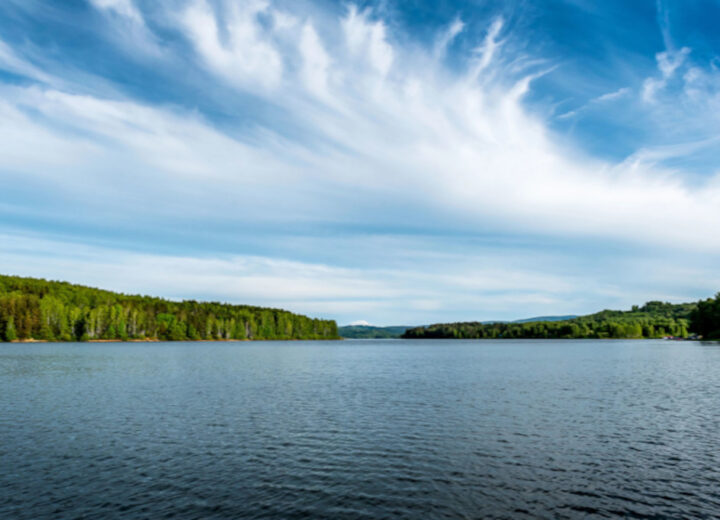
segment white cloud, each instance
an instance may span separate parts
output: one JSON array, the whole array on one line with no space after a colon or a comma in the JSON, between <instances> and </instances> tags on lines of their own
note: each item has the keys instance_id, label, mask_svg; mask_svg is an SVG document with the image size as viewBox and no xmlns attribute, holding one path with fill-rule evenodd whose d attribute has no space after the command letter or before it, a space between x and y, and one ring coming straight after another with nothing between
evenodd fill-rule
<instances>
[{"instance_id":1,"label":"white cloud","mask_svg":"<svg viewBox=\"0 0 720 520\"><path fill-rule=\"evenodd\" d=\"M193 0L181 16L182 24L200 56L212 72L238 86L249 88L272 88L277 86L282 78L283 68L282 58L264 29L259 23L257 17L268 9L268 3L254 0L242 3L227 4L219 18L210 5L204 0ZM226 34L226 38L222 37L218 20L225 22L222 29Z\"/></svg>"},{"instance_id":2,"label":"white cloud","mask_svg":"<svg viewBox=\"0 0 720 520\"><path fill-rule=\"evenodd\" d=\"M660 78L647 78L643 84L642 98L646 103L650 103L654 102L658 92L665 88L674 75L678 68L682 66L691 51L688 47L684 47L678 51L669 50L659 53L656 56Z\"/></svg>"},{"instance_id":3,"label":"white cloud","mask_svg":"<svg viewBox=\"0 0 720 520\"><path fill-rule=\"evenodd\" d=\"M276 9L271 12L273 20L273 24L275 29L281 31L290 29L294 27L298 24L298 18L288 13Z\"/></svg>"},{"instance_id":4,"label":"white cloud","mask_svg":"<svg viewBox=\"0 0 720 520\"><path fill-rule=\"evenodd\" d=\"M330 65L330 59L322 44L313 26L308 23L302 29L299 49L303 59L302 77L305 84L310 91L319 96L324 97L328 96L328 69Z\"/></svg>"},{"instance_id":5,"label":"white cloud","mask_svg":"<svg viewBox=\"0 0 720 520\"><path fill-rule=\"evenodd\" d=\"M109 38L114 39L117 45L124 49L128 55L135 59L160 59L168 57L158 40L147 25L144 16L132 0L88 0L94 7L106 15L108 22L106 29Z\"/></svg>"},{"instance_id":6,"label":"white cloud","mask_svg":"<svg viewBox=\"0 0 720 520\"><path fill-rule=\"evenodd\" d=\"M704 108L707 114L711 116L720 117L720 71L713 61L709 68L702 68L698 66L690 66L683 77L684 85L684 94L691 103Z\"/></svg>"},{"instance_id":7,"label":"white cloud","mask_svg":"<svg viewBox=\"0 0 720 520\"><path fill-rule=\"evenodd\" d=\"M573 118L599 105L603 105L606 103L610 103L626 97L631 93L631 88L625 87L599 96L591 99L586 103L578 108L561 114L556 117L556 119L566 119Z\"/></svg>"},{"instance_id":8,"label":"white cloud","mask_svg":"<svg viewBox=\"0 0 720 520\"><path fill-rule=\"evenodd\" d=\"M368 12L359 12L353 4L349 10L347 17L342 22L348 48L354 56L364 57L369 65L382 76L387 75L393 63L394 53L392 46L386 40L386 25L380 21L371 22L368 18Z\"/></svg>"},{"instance_id":9,"label":"white cloud","mask_svg":"<svg viewBox=\"0 0 720 520\"><path fill-rule=\"evenodd\" d=\"M87 161L100 160L102 171L115 162L98 159L100 154L110 157L117 151L131 153L129 159L146 166L148 174L194 176L204 179L232 177L239 164L250 162L255 165L251 175L258 175L264 161L256 151L214 130L200 119L187 112L181 115L165 110L159 110L126 101L118 101L37 88L5 88L5 94L14 104L6 106L7 119L0 123L0 128L6 129L8 138L2 143L8 154L17 154L28 161L25 166L20 159L14 166L35 173L35 160L43 160L48 166L56 162L60 166L79 154L70 152L63 161L63 146L68 152L75 148L82 150L94 149L96 152L84 158L85 168L94 169ZM59 126L55 128L44 127L27 115L26 111L38 112ZM40 145L45 149L59 149L50 161L45 161L43 155L36 158L31 151ZM0 162L0 167L8 167L6 155ZM66 178L65 182L72 183L73 178ZM70 127L76 132L65 132Z\"/></svg>"},{"instance_id":10,"label":"white cloud","mask_svg":"<svg viewBox=\"0 0 720 520\"><path fill-rule=\"evenodd\" d=\"M475 64L471 70L471 77L476 81L481 75L490 65L492 61L502 44L502 42L498 41L498 37L504 25L504 21L501 17L497 17L491 24L485 37L483 45L476 49L478 57Z\"/></svg>"},{"instance_id":11,"label":"white cloud","mask_svg":"<svg viewBox=\"0 0 720 520\"><path fill-rule=\"evenodd\" d=\"M445 56L448 48L463 30L465 25L459 17L454 19L445 31L440 34L436 42L434 52L436 58L441 58Z\"/></svg>"},{"instance_id":12,"label":"white cloud","mask_svg":"<svg viewBox=\"0 0 720 520\"><path fill-rule=\"evenodd\" d=\"M641 148L626 159L625 163L634 167L640 165L649 166L653 166L669 159L687 156L705 149L715 147L720 143L720 135L701 140L670 145Z\"/></svg>"},{"instance_id":13,"label":"white cloud","mask_svg":"<svg viewBox=\"0 0 720 520\"><path fill-rule=\"evenodd\" d=\"M631 91L629 87L624 87L612 92L607 93L600 96L592 100L592 102L599 103L614 101L623 97L627 96Z\"/></svg>"},{"instance_id":14,"label":"white cloud","mask_svg":"<svg viewBox=\"0 0 720 520\"><path fill-rule=\"evenodd\" d=\"M96 8L113 12L117 14L128 18L138 23L143 23L143 19L140 13L131 0L89 0Z\"/></svg>"},{"instance_id":15,"label":"white cloud","mask_svg":"<svg viewBox=\"0 0 720 520\"><path fill-rule=\"evenodd\" d=\"M55 80L49 75L28 61L22 58L9 46L0 39L0 69L4 70L45 83L51 83Z\"/></svg>"},{"instance_id":16,"label":"white cloud","mask_svg":"<svg viewBox=\"0 0 720 520\"><path fill-rule=\"evenodd\" d=\"M51 178L64 168L78 168L77 174L86 168L92 168L94 161L102 161L97 145L67 136L34 120L22 110L22 106L12 102L17 100L12 98L11 91L4 89L0 108L0 171L26 172L30 176L42 179ZM36 92L33 88L22 92ZM43 154L37 153L37 149L43 149Z\"/></svg>"}]
</instances>

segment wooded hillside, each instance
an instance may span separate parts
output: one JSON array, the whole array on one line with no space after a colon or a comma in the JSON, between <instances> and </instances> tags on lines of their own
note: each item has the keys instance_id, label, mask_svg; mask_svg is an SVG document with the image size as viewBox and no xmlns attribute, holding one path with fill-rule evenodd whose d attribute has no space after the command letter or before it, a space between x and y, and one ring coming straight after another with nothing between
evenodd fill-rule
<instances>
[{"instance_id":1,"label":"wooded hillside","mask_svg":"<svg viewBox=\"0 0 720 520\"><path fill-rule=\"evenodd\" d=\"M641 307L635 306L629 311L606 310L593 314L567 320L499 323L473 322L438 324L410 329L402 336L409 339L436 338L563 338L661 338L666 336L687 337L690 332L697 332L692 329L690 320L699 305L695 303L674 304L652 301Z\"/></svg>"},{"instance_id":2,"label":"wooded hillside","mask_svg":"<svg viewBox=\"0 0 720 520\"><path fill-rule=\"evenodd\" d=\"M68 283L21 277L0 275L0 341L33 340L66 341L148 339L171 340L272 339L338 339L337 326L334 321L314 319L282 310L242 305L235 305L213 302L208 303L189 301L176 302L154 297L122 294Z\"/></svg>"}]
</instances>

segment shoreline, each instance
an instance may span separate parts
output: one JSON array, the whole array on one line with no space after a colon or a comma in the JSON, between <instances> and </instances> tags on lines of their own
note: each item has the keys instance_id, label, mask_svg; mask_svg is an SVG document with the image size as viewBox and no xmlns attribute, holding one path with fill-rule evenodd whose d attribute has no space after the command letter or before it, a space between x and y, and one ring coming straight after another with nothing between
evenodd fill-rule
<instances>
[{"instance_id":1,"label":"shoreline","mask_svg":"<svg viewBox=\"0 0 720 520\"><path fill-rule=\"evenodd\" d=\"M29 339L20 339L9 341L0 341L0 344L6 343L11 344L54 343L159 343L163 342L174 343L186 342L199 343L230 342L235 342L288 341L340 341L347 338L338 337L336 338L324 338L320 339L314 338L270 339L205 339L193 340L189 339L185 340L164 340L156 338L144 338L140 339L136 338L130 339L91 339L83 341L75 340L68 341L60 340L52 340L28 338Z\"/></svg>"}]
</instances>

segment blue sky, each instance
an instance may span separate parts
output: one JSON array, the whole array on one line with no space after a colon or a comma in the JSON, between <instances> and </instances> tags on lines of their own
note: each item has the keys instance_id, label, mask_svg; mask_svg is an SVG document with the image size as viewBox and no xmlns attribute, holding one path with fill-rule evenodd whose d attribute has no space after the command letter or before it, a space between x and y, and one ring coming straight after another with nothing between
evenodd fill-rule
<instances>
[{"instance_id":1,"label":"blue sky","mask_svg":"<svg viewBox=\"0 0 720 520\"><path fill-rule=\"evenodd\" d=\"M688 302L720 291L720 1L545 1L390 1L366 2L227 0L4 0L0 12L0 272L72 281L127 292L273 306L348 323L362 319L374 324L418 324L443 321L505 319L621 308L653 299Z\"/></svg>"}]
</instances>

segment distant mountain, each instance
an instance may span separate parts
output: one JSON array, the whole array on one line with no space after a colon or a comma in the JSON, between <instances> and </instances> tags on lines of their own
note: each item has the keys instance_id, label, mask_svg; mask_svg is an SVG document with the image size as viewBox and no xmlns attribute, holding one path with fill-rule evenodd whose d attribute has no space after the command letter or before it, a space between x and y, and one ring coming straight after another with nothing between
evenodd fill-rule
<instances>
[{"instance_id":1,"label":"distant mountain","mask_svg":"<svg viewBox=\"0 0 720 520\"><path fill-rule=\"evenodd\" d=\"M347 325L338 327L338 332L341 337L351 339L378 339L399 338L412 326L395 326L379 327L367 325Z\"/></svg>"},{"instance_id":2,"label":"distant mountain","mask_svg":"<svg viewBox=\"0 0 720 520\"><path fill-rule=\"evenodd\" d=\"M488 320L477 322L486 325L499 324L518 323L525 323L538 322L542 321L549 322L564 321L577 318L577 315L569 315L565 316L544 316L536 317L514 320Z\"/></svg>"},{"instance_id":3,"label":"distant mountain","mask_svg":"<svg viewBox=\"0 0 720 520\"><path fill-rule=\"evenodd\" d=\"M565 316L545 316L535 317L517 320L514 320L513 323L520 323L543 322L549 322L564 321L574 319L578 317L577 315L567 315Z\"/></svg>"}]
</instances>

